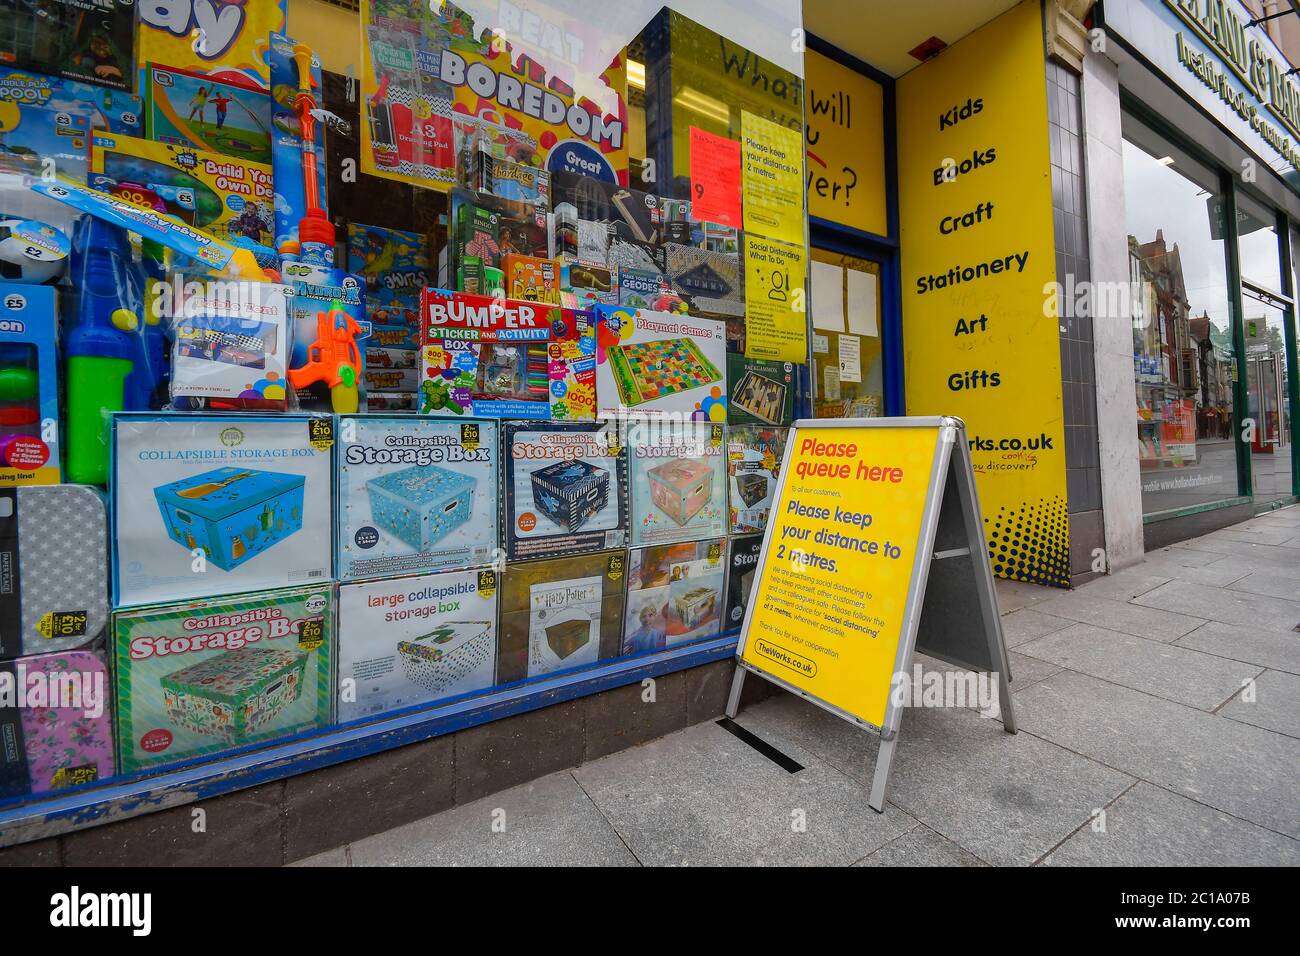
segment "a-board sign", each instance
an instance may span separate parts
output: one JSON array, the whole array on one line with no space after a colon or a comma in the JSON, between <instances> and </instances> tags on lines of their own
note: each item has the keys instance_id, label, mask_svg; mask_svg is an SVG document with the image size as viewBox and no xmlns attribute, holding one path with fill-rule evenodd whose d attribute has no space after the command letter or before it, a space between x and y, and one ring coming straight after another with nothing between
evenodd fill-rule
<instances>
[{"instance_id":1,"label":"a-board sign","mask_svg":"<svg viewBox=\"0 0 1300 956\"><path fill-rule=\"evenodd\" d=\"M901 713L895 692L895 675L909 673L914 650L996 677L1004 726L1015 732L1007 684L1010 678L964 427L954 418L801 420L792 428L737 652L739 665L727 714L734 716L745 671L768 679L836 714L882 736L871 806L882 811Z\"/></svg>"}]
</instances>

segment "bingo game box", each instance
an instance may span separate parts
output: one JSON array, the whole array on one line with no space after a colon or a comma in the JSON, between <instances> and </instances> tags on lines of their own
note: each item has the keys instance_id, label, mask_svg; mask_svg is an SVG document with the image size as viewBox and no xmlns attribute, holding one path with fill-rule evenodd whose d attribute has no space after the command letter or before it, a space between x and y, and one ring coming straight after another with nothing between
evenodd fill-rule
<instances>
[{"instance_id":1,"label":"bingo game box","mask_svg":"<svg viewBox=\"0 0 1300 956\"><path fill-rule=\"evenodd\" d=\"M588 665L618 655L622 623L627 555L622 549L557 559L508 564L502 577L501 614L498 667L498 684Z\"/></svg>"},{"instance_id":2,"label":"bingo game box","mask_svg":"<svg viewBox=\"0 0 1300 956\"><path fill-rule=\"evenodd\" d=\"M724 631L736 630L742 626L746 609L751 595L763 541L763 534L731 537L729 541L729 564L724 622L723 627Z\"/></svg>"},{"instance_id":3,"label":"bingo game box","mask_svg":"<svg viewBox=\"0 0 1300 956\"><path fill-rule=\"evenodd\" d=\"M490 687L495 681L497 648L498 574L489 568L344 584L339 586L339 720L348 720L409 706L420 705Z\"/></svg>"},{"instance_id":4,"label":"bingo game box","mask_svg":"<svg viewBox=\"0 0 1300 956\"><path fill-rule=\"evenodd\" d=\"M99 638L108 620L107 511L102 493L95 488L76 484L19 488L0 488L0 565L5 573L0 576L0 660L26 655L70 651Z\"/></svg>"},{"instance_id":5,"label":"bingo game box","mask_svg":"<svg viewBox=\"0 0 1300 956\"><path fill-rule=\"evenodd\" d=\"M118 706L116 715L121 769L128 773L217 751L328 726L331 716L331 670L334 640L332 586L320 585L228 596L219 599L143 607L115 612L113 623L114 671Z\"/></svg>"},{"instance_id":6,"label":"bingo game box","mask_svg":"<svg viewBox=\"0 0 1300 956\"><path fill-rule=\"evenodd\" d=\"M119 412L111 424L112 457L109 488L112 503L115 607L258 590L332 578L332 452L335 419L327 416L292 415L265 417L214 414L201 416Z\"/></svg>"},{"instance_id":7,"label":"bingo game box","mask_svg":"<svg viewBox=\"0 0 1300 956\"><path fill-rule=\"evenodd\" d=\"M736 353L726 355L729 387L729 421L733 424L748 424L789 425L793 422L794 387L794 368L792 364L759 359L752 359Z\"/></svg>"},{"instance_id":8,"label":"bingo game box","mask_svg":"<svg viewBox=\"0 0 1300 956\"><path fill-rule=\"evenodd\" d=\"M787 442L788 429L755 425L733 425L727 430L728 456L727 468L730 485L729 534L743 534L763 531L767 524Z\"/></svg>"},{"instance_id":9,"label":"bingo game box","mask_svg":"<svg viewBox=\"0 0 1300 956\"><path fill-rule=\"evenodd\" d=\"M629 552L629 570L622 654L634 654L652 652L686 642L716 636L721 628L726 568L727 539L718 538L694 542L639 549Z\"/></svg>"},{"instance_id":10,"label":"bingo game box","mask_svg":"<svg viewBox=\"0 0 1300 956\"><path fill-rule=\"evenodd\" d=\"M38 703L0 700L0 767L0 799L28 796L104 780L115 774L114 745L110 707L113 683L101 652L81 650L42 654L0 664L0 681L22 689L29 696L39 687L42 692Z\"/></svg>"},{"instance_id":11,"label":"bingo game box","mask_svg":"<svg viewBox=\"0 0 1300 956\"><path fill-rule=\"evenodd\" d=\"M728 413L725 384L726 336L724 323L719 320L620 307L597 306L596 311L598 329L597 391L600 416L611 416L630 410L652 417L666 413L681 413L702 421L725 422Z\"/></svg>"},{"instance_id":12,"label":"bingo game box","mask_svg":"<svg viewBox=\"0 0 1300 956\"><path fill-rule=\"evenodd\" d=\"M649 421L636 423L629 429L628 450L632 506L630 545L635 547L718 536L726 533L726 453L722 425Z\"/></svg>"},{"instance_id":13,"label":"bingo game box","mask_svg":"<svg viewBox=\"0 0 1300 956\"><path fill-rule=\"evenodd\" d=\"M624 547L628 515L625 454L618 444L618 430L613 423L538 423L510 422L503 425L505 540L508 561Z\"/></svg>"},{"instance_id":14,"label":"bingo game box","mask_svg":"<svg viewBox=\"0 0 1300 956\"><path fill-rule=\"evenodd\" d=\"M498 482L498 424L492 420L459 422L396 416L361 416L340 418L340 443L336 463L336 486L338 490L338 550L336 563L340 581L470 567L488 563L497 544Z\"/></svg>"}]
</instances>

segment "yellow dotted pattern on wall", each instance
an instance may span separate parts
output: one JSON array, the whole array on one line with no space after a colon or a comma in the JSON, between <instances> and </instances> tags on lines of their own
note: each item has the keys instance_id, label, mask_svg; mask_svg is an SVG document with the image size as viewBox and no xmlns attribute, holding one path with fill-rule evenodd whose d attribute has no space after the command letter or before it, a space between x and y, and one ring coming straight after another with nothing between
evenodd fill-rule
<instances>
[{"instance_id":1,"label":"yellow dotted pattern on wall","mask_svg":"<svg viewBox=\"0 0 1300 956\"><path fill-rule=\"evenodd\" d=\"M1066 501L1058 497L1031 504L1022 504L1019 509L1000 508L995 518L985 518L990 557L995 575L1009 579L1046 586L1069 587L1069 537Z\"/></svg>"}]
</instances>

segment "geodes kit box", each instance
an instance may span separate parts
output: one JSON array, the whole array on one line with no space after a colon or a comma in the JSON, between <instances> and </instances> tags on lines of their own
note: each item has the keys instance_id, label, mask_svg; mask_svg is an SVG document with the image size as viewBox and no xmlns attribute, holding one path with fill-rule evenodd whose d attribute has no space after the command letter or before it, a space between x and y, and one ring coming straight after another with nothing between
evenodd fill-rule
<instances>
[{"instance_id":1,"label":"geodes kit box","mask_svg":"<svg viewBox=\"0 0 1300 956\"><path fill-rule=\"evenodd\" d=\"M727 538L706 540L634 550L629 553L629 571L622 654L634 654L651 652L687 642L716 636L721 628L726 570Z\"/></svg>"},{"instance_id":2,"label":"geodes kit box","mask_svg":"<svg viewBox=\"0 0 1300 956\"><path fill-rule=\"evenodd\" d=\"M634 547L700 539L725 534L727 530L724 426L663 421L636 422L628 429L628 451L632 508L630 544Z\"/></svg>"},{"instance_id":3,"label":"geodes kit box","mask_svg":"<svg viewBox=\"0 0 1300 956\"><path fill-rule=\"evenodd\" d=\"M490 569L477 569L340 585L339 591L338 719L344 721L444 699L493 686L497 653L497 573Z\"/></svg>"},{"instance_id":4,"label":"geodes kit box","mask_svg":"<svg viewBox=\"0 0 1300 956\"><path fill-rule=\"evenodd\" d=\"M503 575L498 670L498 683L505 683L592 664L618 655L623 616L624 591L626 583L627 552L620 550L564 558L507 565Z\"/></svg>"},{"instance_id":5,"label":"geodes kit box","mask_svg":"<svg viewBox=\"0 0 1300 956\"><path fill-rule=\"evenodd\" d=\"M122 771L129 772L327 726L330 720L333 625L332 586L294 588L118 611L113 620L114 675L117 697L117 728Z\"/></svg>"},{"instance_id":6,"label":"geodes kit box","mask_svg":"<svg viewBox=\"0 0 1300 956\"><path fill-rule=\"evenodd\" d=\"M490 421L454 421L408 417L357 416L339 418L339 447L336 462L336 486L338 490L338 549L336 564L339 580L389 576L488 564L497 545L498 485L498 423Z\"/></svg>"},{"instance_id":7,"label":"geodes kit box","mask_svg":"<svg viewBox=\"0 0 1300 956\"><path fill-rule=\"evenodd\" d=\"M619 447L619 432L614 423L564 424L509 422L504 424L504 537L508 561L624 547L627 541L628 510L625 451Z\"/></svg>"},{"instance_id":8,"label":"geodes kit box","mask_svg":"<svg viewBox=\"0 0 1300 956\"><path fill-rule=\"evenodd\" d=\"M335 419L325 416L166 415L125 413L113 416L110 485L113 522L114 605L118 607L260 590L332 579L332 449Z\"/></svg>"},{"instance_id":9,"label":"geodes kit box","mask_svg":"<svg viewBox=\"0 0 1300 956\"><path fill-rule=\"evenodd\" d=\"M787 442L788 429L753 425L739 425L728 428L729 534L761 532L766 528Z\"/></svg>"}]
</instances>

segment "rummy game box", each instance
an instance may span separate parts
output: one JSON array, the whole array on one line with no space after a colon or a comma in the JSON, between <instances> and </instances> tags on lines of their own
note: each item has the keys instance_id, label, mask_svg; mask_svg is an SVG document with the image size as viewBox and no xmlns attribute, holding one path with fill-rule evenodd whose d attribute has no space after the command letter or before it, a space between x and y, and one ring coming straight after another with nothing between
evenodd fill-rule
<instances>
[{"instance_id":1,"label":"rummy game box","mask_svg":"<svg viewBox=\"0 0 1300 956\"><path fill-rule=\"evenodd\" d=\"M332 585L321 585L233 595L218 599L150 606L118 611L113 618L113 650L117 708L116 719L121 769L127 773L327 726L331 716L331 666L334 642Z\"/></svg>"},{"instance_id":2,"label":"rummy game box","mask_svg":"<svg viewBox=\"0 0 1300 956\"><path fill-rule=\"evenodd\" d=\"M112 506L113 587L114 605L120 607L282 587L332 579L332 449L335 419L325 416L289 415L272 417L119 413L112 418L109 492Z\"/></svg>"},{"instance_id":3,"label":"rummy game box","mask_svg":"<svg viewBox=\"0 0 1300 956\"><path fill-rule=\"evenodd\" d=\"M598 352L596 374L598 417L612 417L631 412L647 417L680 415L707 422L727 421L726 368L726 337L724 323L718 320L620 307L596 306Z\"/></svg>"},{"instance_id":4,"label":"rummy game box","mask_svg":"<svg viewBox=\"0 0 1300 956\"><path fill-rule=\"evenodd\" d=\"M725 537L638 549L630 552L624 629L621 650L623 654L648 653L691 641L707 639L720 633L723 612L727 543Z\"/></svg>"},{"instance_id":5,"label":"rummy game box","mask_svg":"<svg viewBox=\"0 0 1300 956\"><path fill-rule=\"evenodd\" d=\"M508 422L504 424L504 541L508 561L624 547L629 523L625 450L619 446L618 430L613 423L544 423Z\"/></svg>"},{"instance_id":6,"label":"rummy game box","mask_svg":"<svg viewBox=\"0 0 1300 956\"><path fill-rule=\"evenodd\" d=\"M337 573L340 580L400 575L483 565L491 561L497 544L498 502L498 424L493 421L455 421L399 416L340 417L335 479L338 505Z\"/></svg>"},{"instance_id":7,"label":"rummy game box","mask_svg":"<svg viewBox=\"0 0 1300 956\"><path fill-rule=\"evenodd\" d=\"M653 421L633 423L628 432L628 456L632 507L630 545L636 547L714 537L727 532L726 499L726 450L723 425Z\"/></svg>"},{"instance_id":8,"label":"rummy game box","mask_svg":"<svg viewBox=\"0 0 1300 956\"><path fill-rule=\"evenodd\" d=\"M729 541L729 562L725 611L723 631L737 630L743 625L745 613L752 593L764 536L759 534L731 537Z\"/></svg>"},{"instance_id":9,"label":"rummy game box","mask_svg":"<svg viewBox=\"0 0 1300 956\"><path fill-rule=\"evenodd\" d=\"M726 357L728 388L728 421L734 424L790 425L793 420L795 384L794 368L792 364L760 359L747 358L742 354L731 352Z\"/></svg>"},{"instance_id":10,"label":"rummy game box","mask_svg":"<svg viewBox=\"0 0 1300 956\"><path fill-rule=\"evenodd\" d=\"M501 627L498 663L498 683L505 683L596 663L619 654L626 580L627 551L618 550L547 560L506 565L501 584Z\"/></svg>"},{"instance_id":11,"label":"rummy game box","mask_svg":"<svg viewBox=\"0 0 1300 956\"><path fill-rule=\"evenodd\" d=\"M476 569L339 585L338 719L346 721L407 707L433 702L492 687L495 680L497 653L498 574L491 569Z\"/></svg>"},{"instance_id":12,"label":"rummy game box","mask_svg":"<svg viewBox=\"0 0 1300 956\"><path fill-rule=\"evenodd\" d=\"M788 429L754 425L736 425L728 428L729 534L760 532L766 528L785 450Z\"/></svg>"}]
</instances>

